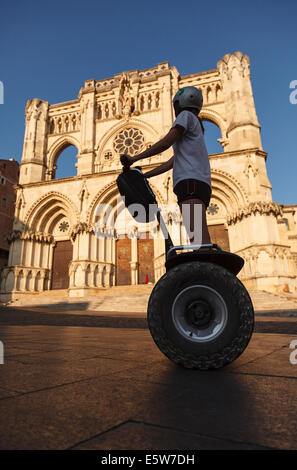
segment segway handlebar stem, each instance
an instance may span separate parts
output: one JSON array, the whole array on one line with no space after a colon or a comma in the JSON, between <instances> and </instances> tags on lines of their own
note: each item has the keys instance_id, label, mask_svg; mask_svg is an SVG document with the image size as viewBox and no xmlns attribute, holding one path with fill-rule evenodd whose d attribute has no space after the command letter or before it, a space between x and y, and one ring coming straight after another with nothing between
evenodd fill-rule
<instances>
[{"instance_id":1,"label":"segway handlebar stem","mask_svg":"<svg viewBox=\"0 0 297 470\"><path fill-rule=\"evenodd\" d=\"M156 215L157 219L160 227L164 236L165 242L165 246L166 258L167 258L169 250L173 248L174 248L172 240L169 233L166 225L161 214L161 209L158 207L157 206Z\"/></svg>"}]
</instances>

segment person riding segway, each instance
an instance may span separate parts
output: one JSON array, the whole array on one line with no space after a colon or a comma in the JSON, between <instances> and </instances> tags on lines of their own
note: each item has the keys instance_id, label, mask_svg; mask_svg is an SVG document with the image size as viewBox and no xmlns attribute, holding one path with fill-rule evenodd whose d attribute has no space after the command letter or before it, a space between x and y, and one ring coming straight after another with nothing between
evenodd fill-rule
<instances>
[{"instance_id":1,"label":"person riding segway","mask_svg":"<svg viewBox=\"0 0 297 470\"><path fill-rule=\"evenodd\" d=\"M121 155L123 173L118 176L117 183L121 195L125 197L125 202L127 209L134 202L144 204L147 222L152 215L156 215L165 238L166 272L156 283L149 298L147 315L149 330L156 345L171 361L184 367L202 370L221 367L235 360L246 348L252 335L254 322L254 311L251 299L246 289L237 276L244 264L244 260L236 254L224 251L220 246L211 243L206 222L206 212L211 196L211 183L209 159L203 136L204 130L198 115L203 103L201 91L193 87L184 87L176 93L173 102L176 119L167 135L151 147L135 157ZM191 244L174 246L164 222L154 194L147 179L165 172L173 167L173 186ZM129 168L137 161L160 153L167 149L173 144L174 154L167 162L143 174L140 167ZM198 226L195 208L200 207L201 222ZM155 208L153 212L148 211L151 204ZM136 217L132 209L131 214Z\"/></svg>"}]
</instances>

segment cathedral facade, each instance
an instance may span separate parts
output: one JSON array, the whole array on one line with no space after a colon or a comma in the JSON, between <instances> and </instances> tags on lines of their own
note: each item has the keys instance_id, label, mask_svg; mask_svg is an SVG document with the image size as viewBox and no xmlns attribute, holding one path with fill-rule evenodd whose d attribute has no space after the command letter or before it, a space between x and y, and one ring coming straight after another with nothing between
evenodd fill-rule
<instances>
[{"instance_id":1,"label":"cathedral facade","mask_svg":"<svg viewBox=\"0 0 297 470\"><path fill-rule=\"evenodd\" d=\"M50 105L47 101L38 99L28 100L25 111L25 134L19 182L15 187L16 199L13 230L5 235L10 245L8 265L1 270L1 300L9 300L51 289L68 289L69 296L86 296L109 286L156 282L164 272L165 254L164 240L158 228L151 237L150 227L138 225L129 217L117 190L116 177L121 171L120 154L136 155L165 135L175 120L172 99L178 89L185 86L194 86L202 90L204 102L200 115L202 120L214 122L221 131L221 152L210 155L212 183L212 197L207 212L207 221L212 242L244 258L245 264L238 277L248 289L261 289L273 292L296 292L297 258L297 205L286 206L272 201L271 188L266 168L267 153L263 150L251 85L249 57L239 52L225 55L214 70L181 76L176 68L164 62L151 69L124 72L105 80L87 79L75 100ZM167 215L168 226L175 244L188 243L179 215L169 208L177 204L172 188L172 171L149 179L161 207L168 208ZM77 176L57 179L55 173L59 156L69 144L77 148ZM141 161L141 166L145 172L172 157L172 148L161 154ZM96 228L99 220L102 229L99 237Z\"/></svg>"}]
</instances>

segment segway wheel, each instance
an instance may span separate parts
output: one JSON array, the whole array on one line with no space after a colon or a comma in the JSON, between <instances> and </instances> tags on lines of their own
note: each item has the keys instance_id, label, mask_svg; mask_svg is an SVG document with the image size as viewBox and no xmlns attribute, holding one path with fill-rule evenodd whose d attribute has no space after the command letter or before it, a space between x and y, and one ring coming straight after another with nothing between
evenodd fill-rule
<instances>
[{"instance_id":1,"label":"segway wheel","mask_svg":"<svg viewBox=\"0 0 297 470\"><path fill-rule=\"evenodd\" d=\"M154 341L162 353L175 363L187 368L203 370L220 368L230 363L240 356L247 346L252 335L254 323L254 311L251 299L246 289L239 279L228 270L213 263L197 262L177 265L162 276L155 286L150 296L148 306L148 324L150 332Z\"/></svg>"}]
</instances>

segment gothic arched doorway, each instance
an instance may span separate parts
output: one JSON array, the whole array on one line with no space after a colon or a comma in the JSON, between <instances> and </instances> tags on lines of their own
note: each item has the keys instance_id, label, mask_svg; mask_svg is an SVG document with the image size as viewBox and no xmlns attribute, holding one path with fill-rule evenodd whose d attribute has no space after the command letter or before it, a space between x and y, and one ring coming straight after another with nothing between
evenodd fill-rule
<instances>
[{"instance_id":1,"label":"gothic arched doorway","mask_svg":"<svg viewBox=\"0 0 297 470\"><path fill-rule=\"evenodd\" d=\"M150 282L154 283L155 279L154 272L154 240L148 236L150 234L146 232L146 238L138 238L132 239L128 237L120 238L116 241L116 285L144 284Z\"/></svg>"},{"instance_id":2,"label":"gothic arched doorway","mask_svg":"<svg viewBox=\"0 0 297 470\"><path fill-rule=\"evenodd\" d=\"M53 252L52 274L51 289L67 289L69 286L69 264L72 260L73 254L73 246L70 240L64 240L62 241L57 241L54 247Z\"/></svg>"}]
</instances>

